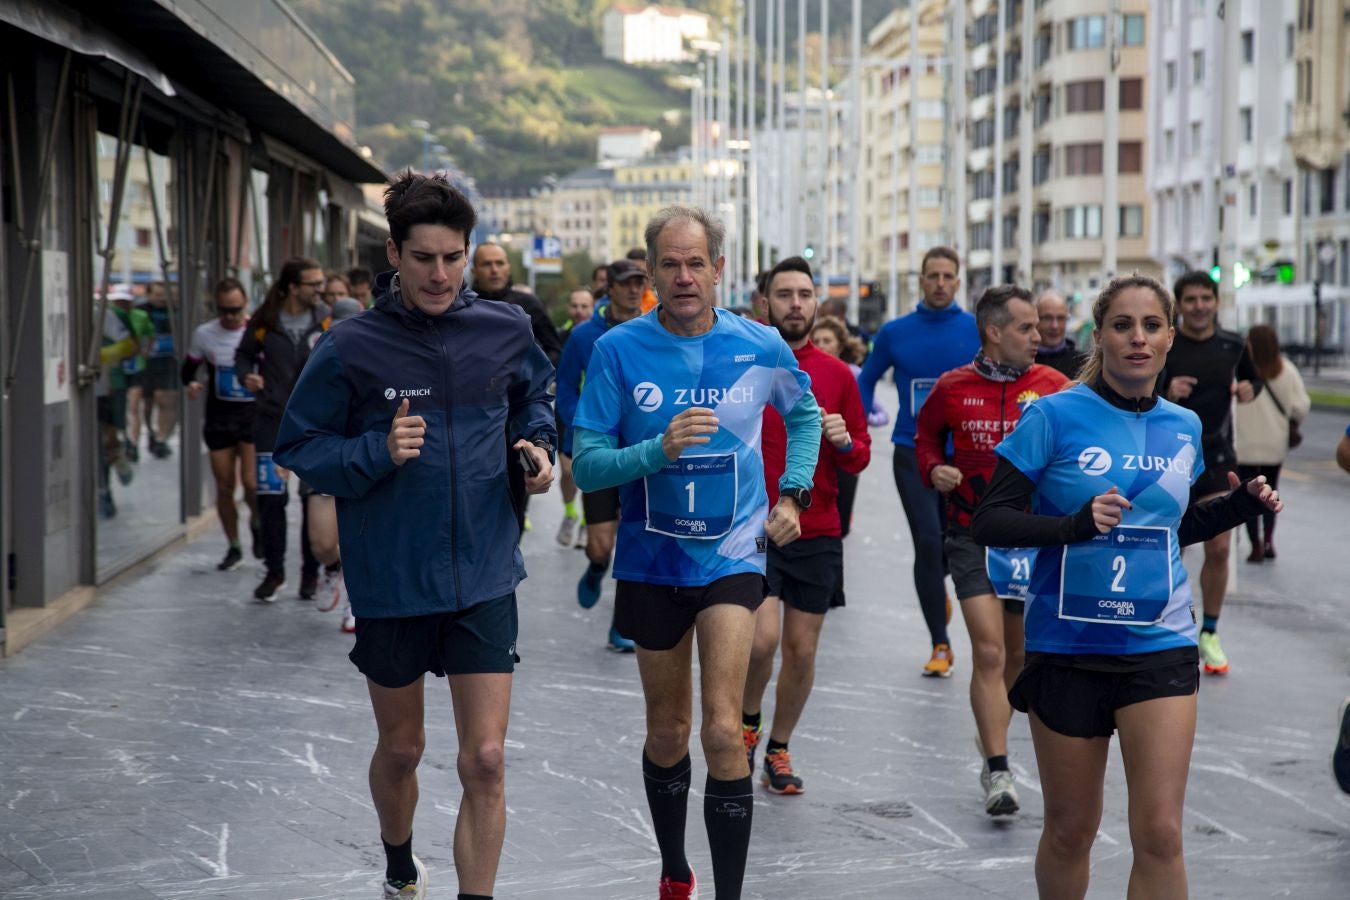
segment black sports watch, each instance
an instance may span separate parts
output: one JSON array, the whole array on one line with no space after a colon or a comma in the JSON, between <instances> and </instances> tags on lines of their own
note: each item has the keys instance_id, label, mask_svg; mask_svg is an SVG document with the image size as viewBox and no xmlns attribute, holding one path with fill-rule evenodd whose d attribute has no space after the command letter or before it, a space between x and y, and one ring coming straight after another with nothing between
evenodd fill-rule
<instances>
[{"instance_id":1,"label":"black sports watch","mask_svg":"<svg viewBox=\"0 0 1350 900\"><path fill-rule=\"evenodd\" d=\"M788 488L780 491L780 498L786 498L795 502L801 512L810 508L811 504L811 494L809 490L804 488Z\"/></svg>"}]
</instances>

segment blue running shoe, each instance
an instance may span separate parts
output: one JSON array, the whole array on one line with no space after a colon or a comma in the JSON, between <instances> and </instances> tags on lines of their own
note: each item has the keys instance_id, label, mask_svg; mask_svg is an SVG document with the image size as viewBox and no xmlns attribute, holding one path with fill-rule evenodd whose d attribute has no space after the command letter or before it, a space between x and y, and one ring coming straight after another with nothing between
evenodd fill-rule
<instances>
[{"instance_id":1,"label":"blue running shoe","mask_svg":"<svg viewBox=\"0 0 1350 900\"><path fill-rule=\"evenodd\" d=\"M603 574L594 577L588 569L577 584L577 599L580 606L584 609L590 609L599 601L603 582Z\"/></svg>"},{"instance_id":2,"label":"blue running shoe","mask_svg":"<svg viewBox=\"0 0 1350 900\"><path fill-rule=\"evenodd\" d=\"M635 642L621 635L615 627L611 626L608 639L608 648L612 651L618 653L635 653Z\"/></svg>"}]
</instances>

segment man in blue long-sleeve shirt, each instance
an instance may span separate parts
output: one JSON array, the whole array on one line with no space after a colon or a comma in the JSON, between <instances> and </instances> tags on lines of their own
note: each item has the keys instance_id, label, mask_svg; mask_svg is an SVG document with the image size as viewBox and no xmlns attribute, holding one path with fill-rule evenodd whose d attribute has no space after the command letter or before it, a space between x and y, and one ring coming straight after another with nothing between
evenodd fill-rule
<instances>
[{"instance_id":1,"label":"man in blue long-sleeve shirt","mask_svg":"<svg viewBox=\"0 0 1350 900\"><path fill-rule=\"evenodd\" d=\"M658 896L672 900L693 896L696 885L684 852L684 827L691 776L690 756L692 649L697 634L701 667L702 741L708 771L703 804L718 900L739 900L751 829L753 789L741 735L741 704L758 606L763 602L766 540L785 545L800 536L799 512L808 506L820 439L820 410L790 348L778 333L714 307L714 287L723 272L723 226L699 209L670 206L647 225L648 262L660 304L656 309L604 334L595 344L573 425L573 475L583 492L620 486L620 519L615 559L617 626L636 645L647 712L643 767L648 803L663 864ZM782 413L789 437L779 502L769 510L759 443L762 416L767 403Z\"/></svg>"},{"instance_id":2,"label":"man in blue long-sleeve shirt","mask_svg":"<svg viewBox=\"0 0 1350 900\"><path fill-rule=\"evenodd\" d=\"M960 284L960 260L955 250L940 245L927 251L922 259L920 281L923 300L914 311L885 324L878 333L859 378L864 409L871 409L876 383L891 367L900 398L892 439L894 446L893 473L914 545L914 582L934 650L922 674L932 677L949 677L953 660L946 628L951 613L945 587L943 498L937 491L924 486L917 470L914 445L917 414L933 385L944 372L971 362L981 345L974 316L954 303Z\"/></svg>"}]
</instances>

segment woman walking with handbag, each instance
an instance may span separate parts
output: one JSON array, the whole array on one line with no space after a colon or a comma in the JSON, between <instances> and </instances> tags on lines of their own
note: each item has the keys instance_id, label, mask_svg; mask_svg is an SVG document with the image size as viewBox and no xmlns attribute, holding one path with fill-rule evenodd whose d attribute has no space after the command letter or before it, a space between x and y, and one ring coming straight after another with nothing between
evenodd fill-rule
<instances>
[{"instance_id":1,"label":"woman walking with handbag","mask_svg":"<svg viewBox=\"0 0 1350 900\"><path fill-rule=\"evenodd\" d=\"M1253 325L1248 334L1248 353L1267 388L1250 403L1237 405L1235 423L1239 478L1246 480L1262 474L1274 489L1278 484L1280 471L1288 452L1303 441L1298 426L1310 410L1310 400L1298 370L1290 360L1281 354L1277 333L1270 325ZM1246 529L1253 546L1247 562L1258 563L1276 556L1273 540L1276 513L1267 509L1260 518L1246 521Z\"/></svg>"}]
</instances>

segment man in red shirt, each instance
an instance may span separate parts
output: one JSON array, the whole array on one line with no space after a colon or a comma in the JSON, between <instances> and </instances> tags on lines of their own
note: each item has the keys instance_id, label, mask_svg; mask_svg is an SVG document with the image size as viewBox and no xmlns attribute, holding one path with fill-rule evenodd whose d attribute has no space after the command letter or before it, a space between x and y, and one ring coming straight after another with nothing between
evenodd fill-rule
<instances>
[{"instance_id":1,"label":"man in red shirt","mask_svg":"<svg viewBox=\"0 0 1350 900\"><path fill-rule=\"evenodd\" d=\"M805 496L800 519L801 538L785 547L767 545L766 575L769 595L756 614L756 629L743 700L743 731L750 770L754 771L754 754L762 733L761 701L773 671L773 660L781 639L782 653L773 720L766 749L763 782L773 794L802 794L802 780L793 770L787 745L810 693L814 679L816 651L825 616L842 578L842 544L837 501L837 468L857 475L870 461L870 439L858 386L847 364L815 347L810 338L818 304L810 266L801 256L781 260L765 277L768 320L792 349L799 367L810 376L813 393L822 412L822 445L810 493ZM778 501L778 484L785 467L786 433L781 415L766 406L761 444L770 508Z\"/></svg>"},{"instance_id":2,"label":"man in red shirt","mask_svg":"<svg viewBox=\"0 0 1350 900\"><path fill-rule=\"evenodd\" d=\"M1022 614L1034 550L982 548L969 535L970 520L987 487L996 463L995 447L1015 426L1022 412L1031 402L1061 389L1069 380L1054 368L1034 363L1039 343L1037 312L1031 292L1011 284L987 288L974 307L982 347L972 363L942 374L919 412L915 441L916 457L922 481L947 496L946 555L972 645L973 667L970 696L984 762L980 778L989 815L1010 815L1020 807L1007 760L1007 732L1012 713L1006 694L1023 662ZM951 461L945 456L949 435L955 449Z\"/></svg>"}]
</instances>

